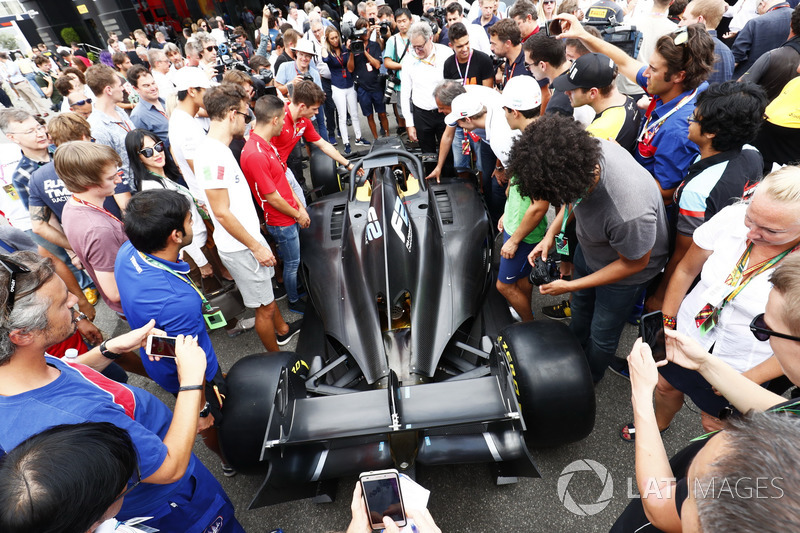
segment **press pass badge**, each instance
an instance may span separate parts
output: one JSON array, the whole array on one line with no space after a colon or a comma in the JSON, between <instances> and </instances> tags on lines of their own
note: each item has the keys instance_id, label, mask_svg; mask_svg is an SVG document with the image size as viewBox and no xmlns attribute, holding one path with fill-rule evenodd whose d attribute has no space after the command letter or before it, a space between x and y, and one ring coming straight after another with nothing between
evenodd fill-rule
<instances>
[{"instance_id":1,"label":"press pass badge","mask_svg":"<svg viewBox=\"0 0 800 533\"><path fill-rule=\"evenodd\" d=\"M204 310L203 315L205 321L209 329L214 330L227 326L227 321L222 312L219 308L208 305Z\"/></svg>"},{"instance_id":2,"label":"press pass badge","mask_svg":"<svg viewBox=\"0 0 800 533\"><path fill-rule=\"evenodd\" d=\"M556 253L563 255L569 255L569 247L568 238L562 233L556 237L555 245L556 243Z\"/></svg>"}]
</instances>

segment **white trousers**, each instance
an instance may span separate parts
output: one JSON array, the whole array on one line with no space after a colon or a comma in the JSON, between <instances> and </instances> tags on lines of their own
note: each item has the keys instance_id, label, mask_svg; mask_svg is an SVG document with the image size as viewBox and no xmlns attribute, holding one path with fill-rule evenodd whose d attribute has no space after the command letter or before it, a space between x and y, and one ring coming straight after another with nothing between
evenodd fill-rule
<instances>
[{"instance_id":1,"label":"white trousers","mask_svg":"<svg viewBox=\"0 0 800 533\"><path fill-rule=\"evenodd\" d=\"M354 86L347 89L342 89L332 85L332 97L337 110L341 137L344 144L349 144L349 139L346 119L348 111L352 119L352 123L356 139L362 138L362 136L359 119L357 96Z\"/></svg>"}]
</instances>

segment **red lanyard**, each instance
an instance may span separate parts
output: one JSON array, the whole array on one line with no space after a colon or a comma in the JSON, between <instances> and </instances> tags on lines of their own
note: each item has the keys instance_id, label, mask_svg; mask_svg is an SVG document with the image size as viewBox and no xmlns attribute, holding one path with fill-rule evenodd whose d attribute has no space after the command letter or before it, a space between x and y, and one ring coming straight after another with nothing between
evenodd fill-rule
<instances>
[{"instance_id":1,"label":"red lanyard","mask_svg":"<svg viewBox=\"0 0 800 533\"><path fill-rule=\"evenodd\" d=\"M95 205L89 202L87 202L73 195L72 197L74 201L80 204L99 212L101 212L108 216L114 220L122 224L120 220L110 212L104 208Z\"/></svg>"},{"instance_id":2,"label":"red lanyard","mask_svg":"<svg viewBox=\"0 0 800 533\"><path fill-rule=\"evenodd\" d=\"M347 75L347 70L345 67L343 60L343 53L341 57L333 52L333 56L340 64L342 72L342 77L346 79Z\"/></svg>"},{"instance_id":3,"label":"red lanyard","mask_svg":"<svg viewBox=\"0 0 800 533\"><path fill-rule=\"evenodd\" d=\"M131 130L129 126L123 121L119 122L115 122L115 123L127 132L130 132Z\"/></svg>"}]
</instances>

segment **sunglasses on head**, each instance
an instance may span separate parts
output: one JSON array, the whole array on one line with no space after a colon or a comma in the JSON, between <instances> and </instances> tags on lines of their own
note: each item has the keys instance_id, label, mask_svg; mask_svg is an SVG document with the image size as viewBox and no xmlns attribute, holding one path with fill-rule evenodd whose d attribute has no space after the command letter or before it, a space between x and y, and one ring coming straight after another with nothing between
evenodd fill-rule
<instances>
[{"instance_id":1,"label":"sunglasses on head","mask_svg":"<svg viewBox=\"0 0 800 533\"><path fill-rule=\"evenodd\" d=\"M773 331L767 325L764 319L764 313L755 316L749 326L751 331L758 341L767 341L772 336L786 339L800 342L800 337L790 335Z\"/></svg>"},{"instance_id":2,"label":"sunglasses on head","mask_svg":"<svg viewBox=\"0 0 800 533\"><path fill-rule=\"evenodd\" d=\"M151 147L143 148L137 152L147 158L151 157L156 153L162 153L164 150L164 145L162 141L159 141Z\"/></svg>"},{"instance_id":3,"label":"sunglasses on head","mask_svg":"<svg viewBox=\"0 0 800 533\"><path fill-rule=\"evenodd\" d=\"M7 258L0 258L0 265L10 274L7 287L8 295L6 303L6 310L9 315L14 307L16 297L17 281L17 275L31 272L29 268Z\"/></svg>"},{"instance_id":4,"label":"sunglasses on head","mask_svg":"<svg viewBox=\"0 0 800 533\"><path fill-rule=\"evenodd\" d=\"M680 46L685 45L688 41L688 26L684 26L677 31L673 36L673 42L675 46Z\"/></svg>"},{"instance_id":5,"label":"sunglasses on head","mask_svg":"<svg viewBox=\"0 0 800 533\"><path fill-rule=\"evenodd\" d=\"M86 104L90 104L94 101L90 98L86 98L86 99L75 102L71 104L70 103L70 107L82 106Z\"/></svg>"}]
</instances>

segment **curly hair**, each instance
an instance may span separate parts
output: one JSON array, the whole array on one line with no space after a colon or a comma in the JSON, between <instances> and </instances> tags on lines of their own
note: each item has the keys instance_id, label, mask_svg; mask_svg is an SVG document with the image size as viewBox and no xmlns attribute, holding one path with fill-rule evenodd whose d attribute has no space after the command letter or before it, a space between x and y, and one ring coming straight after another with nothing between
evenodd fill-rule
<instances>
[{"instance_id":1,"label":"curly hair","mask_svg":"<svg viewBox=\"0 0 800 533\"><path fill-rule=\"evenodd\" d=\"M687 40L684 44L676 45L673 40L684 29L665 35L658 39L655 51L667 62L667 69L664 80L668 80L674 75L681 71L685 72L683 84L684 90L693 90L706 80L713 69L715 57L714 50L714 42L702 24L694 24L686 27L688 34Z\"/></svg>"},{"instance_id":2,"label":"curly hair","mask_svg":"<svg viewBox=\"0 0 800 533\"><path fill-rule=\"evenodd\" d=\"M712 148L722 152L740 148L754 138L762 122L767 101L766 93L760 86L750 82L739 82L731 80L720 84L715 83L698 95L695 113L702 132L716 135L711 142Z\"/></svg>"},{"instance_id":3,"label":"curly hair","mask_svg":"<svg viewBox=\"0 0 800 533\"><path fill-rule=\"evenodd\" d=\"M573 119L556 115L545 115L528 126L510 149L508 169L514 184L518 186L521 195L537 200L544 200L554 204L571 202L583 196L595 180L595 169L601 159L601 147L599 141L590 135L581 124Z\"/></svg>"}]
</instances>

